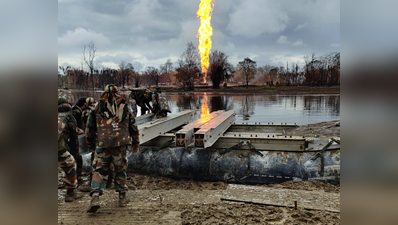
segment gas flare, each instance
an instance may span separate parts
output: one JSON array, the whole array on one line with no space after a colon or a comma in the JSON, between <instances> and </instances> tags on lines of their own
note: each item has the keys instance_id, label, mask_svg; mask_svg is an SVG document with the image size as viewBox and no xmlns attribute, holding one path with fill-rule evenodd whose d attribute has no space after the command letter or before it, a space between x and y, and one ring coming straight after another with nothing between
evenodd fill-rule
<instances>
[{"instance_id":1,"label":"gas flare","mask_svg":"<svg viewBox=\"0 0 398 225\"><path fill-rule=\"evenodd\" d=\"M197 17L200 17L200 27L199 27L197 36L199 39L199 46L198 46L200 57L201 55L201 67L202 71L204 74L204 81L206 84L207 80L207 72L209 65L209 57L210 51L212 44L211 37L213 33L211 25L211 17L214 5L214 0L201 0L198 11L197 12Z\"/></svg>"},{"instance_id":2,"label":"gas flare","mask_svg":"<svg viewBox=\"0 0 398 225\"><path fill-rule=\"evenodd\" d=\"M204 93L203 104L202 102L201 111L201 118L202 118L201 122L204 123L209 121L210 119L211 118L206 116L209 115L209 109L207 101L207 93Z\"/></svg>"}]
</instances>

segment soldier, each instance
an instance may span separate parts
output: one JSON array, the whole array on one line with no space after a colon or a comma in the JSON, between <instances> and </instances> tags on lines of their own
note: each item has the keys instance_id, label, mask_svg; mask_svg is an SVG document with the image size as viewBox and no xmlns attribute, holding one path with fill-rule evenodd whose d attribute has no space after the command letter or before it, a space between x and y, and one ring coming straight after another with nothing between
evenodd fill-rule
<instances>
[{"instance_id":1,"label":"soldier","mask_svg":"<svg viewBox=\"0 0 398 225\"><path fill-rule=\"evenodd\" d=\"M117 88L112 84L105 86L105 91L99 99L96 107L89 115L86 131L87 143L90 150L95 148L94 155L95 153L93 165L94 171L92 178L90 196L92 197L90 206L87 212L95 212L100 208L99 197L103 194L108 178L110 167L113 166L114 184L117 192L119 192L119 205L124 206L128 201L126 198L126 193L128 190L126 183L126 171L128 164L126 150L131 146L133 154L137 154L139 150L139 135L138 130L133 113L129 110L127 102L120 94Z\"/></svg>"},{"instance_id":2,"label":"soldier","mask_svg":"<svg viewBox=\"0 0 398 225\"><path fill-rule=\"evenodd\" d=\"M137 104L135 100L132 96L130 92L129 98L130 108L130 109L133 113L136 118L137 114L137 110L138 112L137 108Z\"/></svg>"},{"instance_id":3,"label":"soldier","mask_svg":"<svg viewBox=\"0 0 398 225\"><path fill-rule=\"evenodd\" d=\"M76 119L78 130L78 134L83 134L85 129L85 123L83 116L84 116L83 111L86 107L86 98L82 97L77 102L72 108L72 114L75 119ZM77 172L79 179L80 180L78 180L81 185L82 181L80 178L82 173L82 163L83 165L82 157L79 153L79 148L72 145L75 143L71 143L71 146L73 150L77 149L74 151L69 152L74 156L77 164Z\"/></svg>"},{"instance_id":4,"label":"soldier","mask_svg":"<svg viewBox=\"0 0 398 225\"><path fill-rule=\"evenodd\" d=\"M97 103L93 97L90 97L86 98L86 105L83 111L83 117L82 115L84 126L87 122L88 116L91 111L94 110L95 107Z\"/></svg>"},{"instance_id":5,"label":"soldier","mask_svg":"<svg viewBox=\"0 0 398 225\"><path fill-rule=\"evenodd\" d=\"M137 90L132 90L130 94L129 95L129 99L134 99L137 105L140 106L141 110L141 115L142 115L146 114L148 110L151 110L152 112L152 108L150 104L152 92L150 90L146 89L141 89Z\"/></svg>"},{"instance_id":6,"label":"soldier","mask_svg":"<svg viewBox=\"0 0 398 225\"><path fill-rule=\"evenodd\" d=\"M66 184L67 188L67 192L65 198L65 202L70 202L83 196L79 193L80 194L76 193L77 184L76 163L74 157L69 153L68 138L70 142L74 142L74 146L78 147L78 140L76 130L76 122L75 118L71 114L71 106L65 98L58 98L58 164L66 174L64 180Z\"/></svg>"},{"instance_id":7,"label":"soldier","mask_svg":"<svg viewBox=\"0 0 398 225\"><path fill-rule=\"evenodd\" d=\"M85 125L87 123L88 115L89 115L91 111L93 111L97 103L95 99L93 97L90 97L86 98L86 106L84 110L83 111L83 119ZM90 192L91 190L91 185L89 184L85 185L80 185L79 187L79 191L86 192ZM93 152L89 152L90 155L91 153L91 164L89 165L92 165L94 158L94 154ZM86 139L85 136L79 141L86 143ZM90 176L89 177L91 182L92 176L92 169L90 172ZM80 136L79 139L81 138ZM111 180L110 178L109 180ZM79 181L80 183L80 180Z\"/></svg>"},{"instance_id":8,"label":"soldier","mask_svg":"<svg viewBox=\"0 0 398 225\"><path fill-rule=\"evenodd\" d=\"M156 115L157 118L163 117L167 117L167 112L171 113L171 112L167 103L167 100L163 93L161 93L161 88L157 87L155 92L152 95L152 101L153 109L152 111L154 115Z\"/></svg>"},{"instance_id":9,"label":"soldier","mask_svg":"<svg viewBox=\"0 0 398 225\"><path fill-rule=\"evenodd\" d=\"M65 98L68 102L68 103L73 105L74 103L74 99L71 91L62 89L58 89L58 98Z\"/></svg>"},{"instance_id":10,"label":"soldier","mask_svg":"<svg viewBox=\"0 0 398 225\"><path fill-rule=\"evenodd\" d=\"M85 130L85 122L83 119L83 110L85 110L86 106L86 99L85 97L81 97L77 102L72 108L72 114L75 118L76 119L78 128Z\"/></svg>"}]
</instances>

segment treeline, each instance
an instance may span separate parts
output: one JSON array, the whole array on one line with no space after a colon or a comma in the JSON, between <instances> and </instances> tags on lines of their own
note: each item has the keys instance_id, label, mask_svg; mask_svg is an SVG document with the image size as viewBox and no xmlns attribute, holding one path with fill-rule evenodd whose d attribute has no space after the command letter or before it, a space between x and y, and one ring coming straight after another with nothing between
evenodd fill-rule
<instances>
[{"instance_id":1,"label":"treeline","mask_svg":"<svg viewBox=\"0 0 398 225\"><path fill-rule=\"evenodd\" d=\"M328 85L340 85L340 53L335 52L326 54L318 57L313 53L309 56L303 56L305 64L300 67L298 64L286 62L286 67L282 66L277 67L272 65L257 66L257 63L249 58L245 58L235 66L230 63L226 54L220 51L215 50L210 54L209 67L206 75L202 72L200 64L200 57L197 49L191 41L176 63L174 63L169 59L157 68L153 67L147 67L142 71L143 66L140 62L128 63L121 61L118 69L105 68L93 68L95 55L91 52L90 57L91 61L85 61L89 68L88 71L68 66L59 68L64 74L58 74L58 87L63 88L81 89L102 88L107 84L111 83L124 88L129 87L175 85L185 90L190 90L194 89L195 85L211 84L214 88L220 88L220 84L235 84L242 85L257 84L271 86L276 86L280 85L284 86L299 85L317 86ZM96 51L95 45L91 41L90 46Z\"/></svg>"}]
</instances>

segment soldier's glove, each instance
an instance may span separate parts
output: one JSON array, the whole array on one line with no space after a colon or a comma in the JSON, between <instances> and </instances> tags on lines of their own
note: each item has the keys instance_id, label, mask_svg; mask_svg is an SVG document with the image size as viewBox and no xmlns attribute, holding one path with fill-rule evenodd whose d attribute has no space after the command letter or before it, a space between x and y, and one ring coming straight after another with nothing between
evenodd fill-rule
<instances>
[{"instance_id":1,"label":"soldier's glove","mask_svg":"<svg viewBox=\"0 0 398 225\"><path fill-rule=\"evenodd\" d=\"M130 146L132 147L130 148L132 153L135 155L137 155L139 151L139 143L134 143Z\"/></svg>"}]
</instances>

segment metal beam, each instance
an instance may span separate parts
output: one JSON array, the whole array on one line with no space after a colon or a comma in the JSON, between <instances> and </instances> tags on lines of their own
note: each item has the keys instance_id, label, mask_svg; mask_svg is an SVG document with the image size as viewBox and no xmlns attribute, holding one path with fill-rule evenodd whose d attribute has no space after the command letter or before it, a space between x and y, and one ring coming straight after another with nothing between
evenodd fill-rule
<instances>
[{"instance_id":1,"label":"metal beam","mask_svg":"<svg viewBox=\"0 0 398 225\"><path fill-rule=\"evenodd\" d=\"M195 147L202 147L206 148L212 146L217 140L231 125L235 120L235 114L234 110L229 110L231 111L227 111L216 117L216 119L211 120L200 128L199 130L195 132Z\"/></svg>"},{"instance_id":2,"label":"metal beam","mask_svg":"<svg viewBox=\"0 0 398 225\"><path fill-rule=\"evenodd\" d=\"M266 133L278 133L282 134L284 129L288 129L295 128L298 126L294 124L277 124L257 123L243 123L239 124L233 123L227 131L228 132L245 132Z\"/></svg>"},{"instance_id":3,"label":"metal beam","mask_svg":"<svg viewBox=\"0 0 398 225\"><path fill-rule=\"evenodd\" d=\"M143 124L145 123L153 120L157 118L154 115L150 114L144 114L146 115L142 115L135 118L136 120L137 125Z\"/></svg>"},{"instance_id":4,"label":"metal beam","mask_svg":"<svg viewBox=\"0 0 398 225\"><path fill-rule=\"evenodd\" d=\"M169 115L169 116L153 120L153 121L148 122L138 125L138 127L140 135L140 143L144 143L163 134L184 124L188 124L193 118L193 114L194 116L193 110L188 110L181 112Z\"/></svg>"},{"instance_id":5,"label":"metal beam","mask_svg":"<svg viewBox=\"0 0 398 225\"><path fill-rule=\"evenodd\" d=\"M200 118L193 122L186 125L180 130L176 132L175 138L176 142L176 146L187 147L194 142L194 135L195 129L197 130L202 126L214 119L220 115L225 111L223 110L218 110L220 111L215 111L207 115Z\"/></svg>"},{"instance_id":6,"label":"metal beam","mask_svg":"<svg viewBox=\"0 0 398 225\"><path fill-rule=\"evenodd\" d=\"M257 135L257 136L250 134L232 135L230 134L221 136L213 145L212 148L220 148L227 149L232 147L241 143L240 149L250 149L250 146L245 143L249 143L248 142L258 150L274 150L297 151L305 151L305 145L306 139L302 137L298 136L276 136L272 137L272 136L268 137L268 135Z\"/></svg>"},{"instance_id":7,"label":"metal beam","mask_svg":"<svg viewBox=\"0 0 398 225\"><path fill-rule=\"evenodd\" d=\"M156 146L158 147L163 145L171 140L173 140L173 143L168 144L167 146L175 146L175 142L174 144L175 138L175 134L173 133L167 133L160 135L142 144L141 146Z\"/></svg>"}]
</instances>

